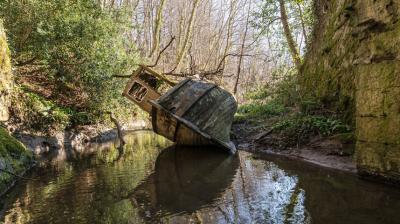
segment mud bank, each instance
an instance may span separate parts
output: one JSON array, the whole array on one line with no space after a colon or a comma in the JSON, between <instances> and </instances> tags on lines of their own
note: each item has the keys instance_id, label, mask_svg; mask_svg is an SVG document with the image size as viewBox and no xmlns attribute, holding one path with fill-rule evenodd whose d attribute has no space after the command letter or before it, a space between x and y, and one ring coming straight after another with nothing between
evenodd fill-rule
<instances>
[{"instance_id":1,"label":"mud bank","mask_svg":"<svg viewBox=\"0 0 400 224\"><path fill-rule=\"evenodd\" d=\"M238 124L234 124L232 130L234 142L239 150L248 151L248 152L266 154L285 157L292 159L300 160L326 168L348 172L355 173L358 171L352 155L344 154L340 153L340 149L331 144L318 144L310 145L312 144L303 145L293 148L288 148L283 150L274 148L264 142L258 140L265 133L248 123L242 123Z\"/></svg>"}]
</instances>

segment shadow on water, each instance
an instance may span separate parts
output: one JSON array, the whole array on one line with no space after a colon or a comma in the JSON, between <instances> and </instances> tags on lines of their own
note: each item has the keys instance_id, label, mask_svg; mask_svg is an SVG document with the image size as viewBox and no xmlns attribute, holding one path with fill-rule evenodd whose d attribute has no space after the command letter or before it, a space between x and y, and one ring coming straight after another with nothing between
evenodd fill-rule
<instances>
[{"instance_id":1,"label":"shadow on water","mask_svg":"<svg viewBox=\"0 0 400 224\"><path fill-rule=\"evenodd\" d=\"M144 216L153 219L157 219L160 211L167 214L180 214L185 213L190 214L205 206L210 205L224 193L225 189L231 186L235 176L237 168L239 167L239 157L236 155L232 156L213 148L193 148L172 146L166 149L158 156L155 168L155 172L148 177L135 191L131 196L132 200L139 204L145 205L146 211Z\"/></svg>"},{"instance_id":2,"label":"shadow on water","mask_svg":"<svg viewBox=\"0 0 400 224\"><path fill-rule=\"evenodd\" d=\"M5 223L168 223L342 223L383 223L400 223L400 190L359 180L353 175L329 170L295 161L269 156L257 156L244 152L231 156L211 148L179 148L171 146L170 142L150 132L136 132L127 136L127 143L123 149L118 149L119 143L115 142L93 145L81 154L76 150L66 161L56 160L35 169L30 176L33 180L22 180L7 197L2 199L2 218Z\"/></svg>"}]
</instances>

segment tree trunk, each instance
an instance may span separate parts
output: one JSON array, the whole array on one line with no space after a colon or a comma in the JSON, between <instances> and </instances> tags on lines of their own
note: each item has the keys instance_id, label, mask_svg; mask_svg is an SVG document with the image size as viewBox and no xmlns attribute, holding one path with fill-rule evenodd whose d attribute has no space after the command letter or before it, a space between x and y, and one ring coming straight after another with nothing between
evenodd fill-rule
<instances>
[{"instance_id":1,"label":"tree trunk","mask_svg":"<svg viewBox=\"0 0 400 224\"><path fill-rule=\"evenodd\" d=\"M153 43L150 55L153 56L159 51L160 41L160 37L161 29L163 21L163 11L165 4L166 0L160 0L160 4L157 9L154 27L153 34Z\"/></svg>"},{"instance_id":2,"label":"tree trunk","mask_svg":"<svg viewBox=\"0 0 400 224\"><path fill-rule=\"evenodd\" d=\"M306 26L305 24L303 12L301 7L300 3L295 3L297 4L300 16L300 18L303 34L305 43L307 44L308 42L308 38L306 30Z\"/></svg>"},{"instance_id":3,"label":"tree trunk","mask_svg":"<svg viewBox=\"0 0 400 224\"><path fill-rule=\"evenodd\" d=\"M279 0L280 8L280 17L283 27L284 32L289 48L293 61L298 71L300 70L301 62L300 56L298 51L296 42L295 42L289 26L287 12L286 13L285 1L283 0Z\"/></svg>"},{"instance_id":4,"label":"tree trunk","mask_svg":"<svg viewBox=\"0 0 400 224\"><path fill-rule=\"evenodd\" d=\"M126 143L123 137L123 132L120 124L112 112L109 112L110 118L111 121L115 124L117 129L118 137L120 140L120 147L126 144Z\"/></svg>"},{"instance_id":5,"label":"tree trunk","mask_svg":"<svg viewBox=\"0 0 400 224\"><path fill-rule=\"evenodd\" d=\"M245 27L245 31L244 32L242 41L241 46L239 58L239 63L238 63L236 79L234 88L233 92L235 96L236 95L240 78L241 66L242 64L244 51L246 39L247 37L249 23L250 15L251 1L249 1L248 13L247 15Z\"/></svg>"},{"instance_id":6,"label":"tree trunk","mask_svg":"<svg viewBox=\"0 0 400 224\"><path fill-rule=\"evenodd\" d=\"M196 15L196 10L198 6L199 2L199 0L194 0L193 7L190 15L188 27L187 27L185 35L184 40L178 54L176 62L175 69L178 68L182 61L183 57L187 50L189 40L192 35L194 22Z\"/></svg>"},{"instance_id":7,"label":"tree trunk","mask_svg":"<svg viewBox=\"0 0 400 224\"><path fill-rule=\"evenodd\" d=\"M232 0L230 3L230 9L228 18L227 23L227 33L225 45L224 50L222 55L223 59L223 66L221 75L219 81L220 85L223 81L224 72L225 68L225 64L226 64L228 59L227 59L226 55L227 55L229 50L231 46L232 29L233 21L235 14L237 0Z\"/></svg>"}]
</instances>

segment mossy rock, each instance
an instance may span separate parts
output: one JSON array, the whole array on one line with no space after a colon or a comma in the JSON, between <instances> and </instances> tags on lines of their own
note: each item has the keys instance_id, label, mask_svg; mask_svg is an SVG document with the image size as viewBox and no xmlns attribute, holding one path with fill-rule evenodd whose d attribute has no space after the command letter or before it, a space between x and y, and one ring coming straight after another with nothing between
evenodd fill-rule
<instances>
[{"instance_id":1,"label":"mossy rock","mask_svg":"<svg viewBox=\"0 0 400 224\"><path fill-rule=\"evenodd\" d=\"M8 108L11 104L10 99L11 91L13 84L12 74L11 69L11 64L10 53L4 28L0 18L0 121L6 121L9 119L9 115Z\"/></svg>"},{"instance_id":2,"label":"mossy rock","mask_svg":"<svg viewBox=\"0 0 400 224\"><path fill-rule=\"evenodd\" d=\"M4 170L19 175L23 173L32 166L34 159L32 151L27 150L25 146L9 134L8 131L0 127L0 189L0 194L4 193L12 184L15 181L16 177L8 173L3 171Z\"/></svg>"}]
</instances>

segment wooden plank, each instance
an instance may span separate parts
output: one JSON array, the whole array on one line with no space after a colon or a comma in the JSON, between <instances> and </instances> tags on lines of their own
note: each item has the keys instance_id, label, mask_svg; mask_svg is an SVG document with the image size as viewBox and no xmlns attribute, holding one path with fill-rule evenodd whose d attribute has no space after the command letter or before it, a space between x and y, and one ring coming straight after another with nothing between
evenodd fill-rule
<instances>
[{"instance_id":1,"label":"wooden plank","mask_svg":"<svg viewBox=\"0 0 400 224\"><path fill-rule=\"evenodd\" d=\"M155 100L159 98L160 96L160 94L153 90L148 84L141 80L134 78L131 83L127 86L127 90L124 92L124 96L131 100L141 108L147 112L150 113L152 108L151 104L149 104L148 100ZM147 89L147 92L145 96L142 101L138 101L135 97L130 95L129 92L135 83L137 83L143 86Z\"/></svg>"},{"instance_id":2,"label":"wooden plank","mask_svg":"<svg viewBox=\"0 0 400 224\"><path fill-rule=\"evenodd\" d=\"M172 141L175 141L174 136L175 138L175 134L178 124L178 120L163 110L157 109L157 116L151 119L154 119L153 125L155 122L155 126L153 126L157 131L157 133L167 138Z\"/></svg>"},{"instance_id":3,"label":"wooden plank","mask_svg":"<svg viewBox=\"0 0 400 224\"><path fill-rule=\"evenodd\" d=\"M177 130L177 133L176 142L181 145L199 145L197 146L206 145L213 145L214 143L212 140L204 138L203 136L195 132L184 124L182 123Z\"/></svg>"},{"instance_id":4,"label":"wooden plank","mask_svg":"<svg viewBox=\"0 0 400 224\"><path fill-rule=\"evenodd\" d=\"M152 107L151 113L152 123L152 127L154 132L161 135L162 134L158 132L157 124L157 120L158 108L154 107Z\"/></svg>"},{"instance_id":5,"label":"wooden plank","mask_svg":"<svg viewBox=\"0 0 400 224\"><path fill-rule=\"evenodd\" d=\"M176 85L177 83L174 82L168 79L168 78L161 74L151 69L146 66L142 65L140 65L141 69L145 70L146 71L152 75L164 81L169 85L172 87Z\"/></svg>"},{"instance_id":6,"label":"wooden plank","mask_svg":"<svg viewBox=\"0 0 400 224\"><path fill-rule=\"evenodd\" d=\"M184 124L200 134L205 138L208 139L212 139L210 138L212 137L207 134L198 129L197 127L188 121L179 117L174 114L173 114L166 109L161 106L161 105L154 101L149 101L152 106L157 108L158 110L162 110L168 115L174 118L178 121ZM159 123L157 125L159 128ZM159 116L159 115L160 114L156 115Z\"/></svg>"}]
</instances>

